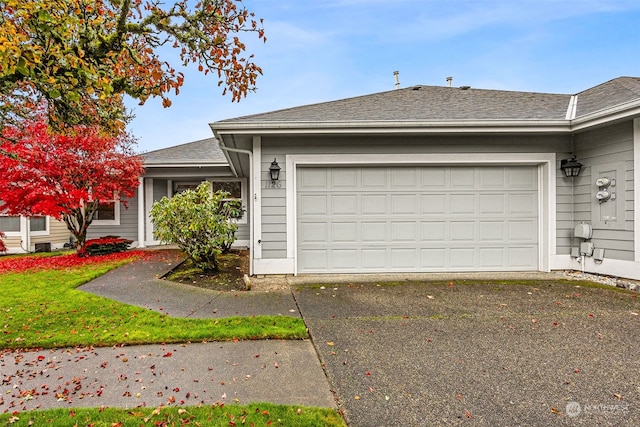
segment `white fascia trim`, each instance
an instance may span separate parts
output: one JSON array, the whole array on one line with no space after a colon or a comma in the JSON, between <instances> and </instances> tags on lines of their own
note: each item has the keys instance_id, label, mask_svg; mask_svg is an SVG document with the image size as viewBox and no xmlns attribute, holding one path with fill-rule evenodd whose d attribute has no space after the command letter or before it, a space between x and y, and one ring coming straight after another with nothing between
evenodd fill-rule
<instances>
[{"instance_id":1,"label":"white fascia trim","mask_svg":"<svg viewBox=\"0 0 640 427\"><path fill-rule=\"evenodd\" d=\"M633 152L634 160L633 158L634 178L634 258L636 262L640 262L640 118L634 119L633 138Z\"/></svg>"},{"instance_id":2,"label":"white fascia trim","mask_svg":"<svg viewBox=\"0 0 640 427\"><path fill-rule=\"evenodd\" d=\"M598 111L581 117L577 119L572 120L571 125L571 130L576 131L583 130L592 127L630 118L636 116L640 116L640 100L618 105L608 109Z\"/></svg>"},{"instance_id":3,"label":"white fascia trim","mask_svg":"<svg viewBox=\"0 0 640 427\"><path fill-rule=\"evenodd\" d=\"M585 261L584 272L602 275L632 279L636 280L640 280L640 262L636 261L626 261L606 258L606 250L605 253L605 258L601 264L596 264L591 257L584 257ZM581 263L577 262L576 259L567 254L563 255L554 255L551 259L551 270L566 270L583 271L583 267Z\"/></svg>"},{"instance_id":4,"label":"white fascia trim","mask_svg":"<svg viewBox=\"0 0 640 427\"><path fill-rule=\"evenodd\" d=\"M293 274L297 274L297 264L296 260L297 248L296 223L297 219L296 212L296 174L296 168L300 165L330 166L339 165L367 166L406 165L428 166L433 165L472 165L476 166L489 165L539 165L539 209L540 215L539 238L540 246L539 269L548 272L551 265L550 257L556 253L556 179L555 173L556 153L451 153L449 154L364 154L286 155L287 180L286 196L287 259L294 259Z\"/></svg>"},{"instance_id":5,"label":"white fascia trim","mask_svg":"<svg viewBox=\"0 0 640 427\"><path fill-rule=\"evenodd\" d=\"M476 121L370 121L359 121L343 122L279 121L243 123L233 124L227 123L224 128L215 129L216 135L251 135L257 132L263 135L274 134L331 134L338 133L343 134L366 133L387 134L410 133L422 134L435 133L473 134L482 133L562 133L570 131L570 120L531 120L527 121L513 120Z\"/></svg>"}]
</instances>

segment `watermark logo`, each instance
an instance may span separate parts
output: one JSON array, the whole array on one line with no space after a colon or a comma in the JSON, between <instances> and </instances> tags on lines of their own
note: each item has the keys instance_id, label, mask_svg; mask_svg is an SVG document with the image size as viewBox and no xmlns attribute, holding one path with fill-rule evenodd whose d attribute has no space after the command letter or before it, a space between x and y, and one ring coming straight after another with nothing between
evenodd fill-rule
<instances>
[{"instance_id":1,"label":"watermark logo","mask_svg":"<svg viewBox=\"0 0 640 427\"><path fill-rule=\"evenodd\" d=\"M627 415L629 411L629 405L625 403L623 404L581 404L574 401L569 401L566 406L566 414L570 417L577 417L581 415L586 415L590 414L594 415L623 416Z\"/></svg>"},{"instance_id":2,"label":"watermark logo","mask_svg":"<svg viewBox=\"0 0 640 427\"><path fill-rule=\"evenodd\" d=\"M566 408L566 414L570 417L575 417L579 416L582 411L581 405L577 402L573 401L567 403Z\"/></svg>"}]
</instances>

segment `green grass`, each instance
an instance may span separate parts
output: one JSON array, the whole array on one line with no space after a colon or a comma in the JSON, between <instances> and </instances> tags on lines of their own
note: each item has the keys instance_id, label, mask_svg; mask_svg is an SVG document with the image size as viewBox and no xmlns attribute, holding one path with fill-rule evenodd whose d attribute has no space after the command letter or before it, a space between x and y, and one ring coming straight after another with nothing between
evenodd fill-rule
<instances>
[{"instance_id":1,"label":"green grass","mask_svg":"<svg viewBox=\"0 0 640 427\"><path fill-rule=\"evenodd\" d=\"M88 265L65 270L50 270L0 274L0 348L49 348L73 346L109 346L119 344L144 344L157 343L280 338L285 339L299 339L308 337L303 320L287 316L234 317L215 319L194 319L174 318L146 309L124 304L77 290L78 286L105 273L123 262L112 262Z\"/></svg>"},{"instance_id":2,"label":"green grass","mask_svg":"<svg viewBox=\"0 0 640 427\"><path fill-rule=\"evenodd\" d=\"M77 426L110 427L166 426L194 425L203 426L266 426L295 426L316 427L347 426L335 409L277 405L266 403L245 405L215 405L196 407L178 407L119 409L110 408L74 409L69 408L0 415L0 425L25 426Z\"/></svg>"}]
</instances>

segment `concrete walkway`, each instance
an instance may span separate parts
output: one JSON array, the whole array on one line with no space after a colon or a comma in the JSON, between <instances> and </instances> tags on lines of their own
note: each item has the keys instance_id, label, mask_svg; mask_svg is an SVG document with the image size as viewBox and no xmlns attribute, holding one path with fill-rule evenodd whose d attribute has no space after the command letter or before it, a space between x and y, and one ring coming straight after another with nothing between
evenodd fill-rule
<instances>
[{"instance_id":1,"label":"concrete walkway","mask_svg":"<svg viewBox=\"0 0 640 427\"><path fill-rule=\"evenodd\" d=\"M284 404L329 407L336 407L335 400L312 343L308 340L262 340L250 341L135 346L104 348L71 348L26 352L10 351L0 355L0 369L2 376L0 387L0 412L9 411L69 407L109 406L127 408L173 404L193 404L269 402ZM277 315L301 317L291 292L216 292L158 279L182 260L178 252L171 250L157 250L149 257L114 270L84 285L79 289L126 303L143 307L177 317L211 318L232 316Z\"/></svg>"}]
</instances>

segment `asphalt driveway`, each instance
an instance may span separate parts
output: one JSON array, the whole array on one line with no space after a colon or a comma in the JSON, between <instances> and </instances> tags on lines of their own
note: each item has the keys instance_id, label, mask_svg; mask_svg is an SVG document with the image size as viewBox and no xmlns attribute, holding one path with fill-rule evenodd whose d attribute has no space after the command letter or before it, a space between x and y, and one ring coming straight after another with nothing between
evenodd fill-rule
<instances>
[{"instance_id":1,"label":"asphalt driveway","mask_svg":"<svg viewBox=\"0 0 640 427\"><path fill-rule=\"evenodd\" d=\"M350 426L392 426L480 425L495 426L598 425L640 425L640 303L638 293L585 286L582 282L539 281L503 284L472 281L430 283L399 282L393 285L365 284L315 285L293 285L293 292L339 403Z\"/></svg>"}]
</instances>

